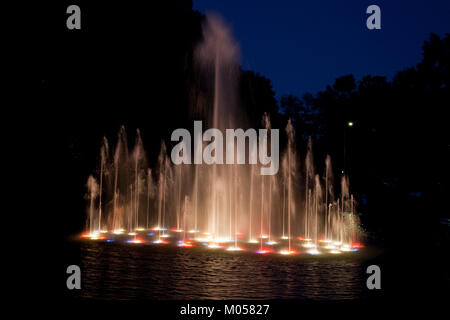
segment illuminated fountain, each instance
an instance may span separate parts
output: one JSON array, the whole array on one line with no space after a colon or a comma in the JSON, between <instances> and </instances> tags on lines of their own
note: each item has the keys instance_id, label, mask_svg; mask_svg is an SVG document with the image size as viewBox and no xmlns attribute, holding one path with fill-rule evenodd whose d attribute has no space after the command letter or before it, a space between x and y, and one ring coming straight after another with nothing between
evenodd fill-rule
<instances>
[{"instance_id":1,"label":"illuminated fountain","mask_svg":"<svg viewBox=\"0 0 450 320\"><path fill-rule=\"evenodd\" d=\"M130 153L125 128L120 128L115 146L112 150L106 138L102 141L98 174L89 176L87 187L87 228L83 237L98 240L106 239L123 240L133 244L145 243L164 244L172 243L182 247L224 248L230 251L250 250L260 253L276 252L287 255L302 252L313 254L328 253L336 254L360 248L360 230L353 197L350 193L348 177L342 176L339 195L335 195L335 190L331 158L327 155L323 176L319 175L314 168L312 142L309 138L306 156L302 161L296 151L294 128L289 120L285 129L287 144L282 152L280 171L275 175L260 175L260 169L264 166L251 161L260 150L249 147L248 154L249 164L185 164L175 165L171 162L165 143L161 142L160 151L155 169L149 168L140 131L136 132L135 142ZM229 30L218 17L209 17L204 27L203 40L195 52L195 58L205 83L205 91L214 93L208 102L197 106L207 126L224 131L229 128L246 128L238 102L239 48L234 41ZM269 115L263 114L262 125L272 135ZM194 145L193 155L201 155L202 147ZM231 151L236 161L238 152L236 148ZM266 135L263 145L267 147L270 142Z\"/></svg>"}]
</instances>

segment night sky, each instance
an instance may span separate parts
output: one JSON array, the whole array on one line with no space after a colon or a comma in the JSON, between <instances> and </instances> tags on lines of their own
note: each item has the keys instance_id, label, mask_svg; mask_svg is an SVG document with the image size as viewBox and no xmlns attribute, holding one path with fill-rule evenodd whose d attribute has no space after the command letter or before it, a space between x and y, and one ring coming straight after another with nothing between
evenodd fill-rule
<instances>
[{"instance_id":1,"label":"night sky","mask_svg":"<svg viewBox=\"0 0 450 320\"><path fill-rule=\"evenodd\" d=\"M236 38L241 43L242 57L242 66L246 69L252 69L271 79L278 97L283 94L291 93L301 95L306 92L315 93L333 83L335 78L352 72L358 80L365 75L384 75L390 79L397 71L413 66L420 61L423 42L428 39L430 31L441 36L450 30L450 1L431 0L427 1L407 1L403 0L389 1L335 1L331 0L301 1L278 0L274 7L274 1L262 0L194 0L194 8L204 13L209 11L218 12L231 24ZM366 25L366 8L372 4L380 5L382 30L367 30Z\"/></svg>"}]
</instances>

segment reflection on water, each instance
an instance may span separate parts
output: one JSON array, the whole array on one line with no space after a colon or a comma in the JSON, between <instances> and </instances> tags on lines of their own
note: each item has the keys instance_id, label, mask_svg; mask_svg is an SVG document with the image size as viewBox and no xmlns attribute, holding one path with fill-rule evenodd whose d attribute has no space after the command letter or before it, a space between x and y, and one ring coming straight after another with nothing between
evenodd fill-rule
<instances>
[{"instance_id":1,"label":"reflection on water","mask_svg":"<svg viewBox=\"0 0 450 320\"><path fill-rule=\"evenodd\" d=\"M310 257L304 254L296 257L267 256L245 253L237 253L209 250L203 248L195 249L126 245L127 244L86 242L80 244L83 271L81 297L101 299L270 299L304 299L325 300L356 299L362 296L365 276L361 260L354 255L346 256Z\"/></svg>"}]
</instances>

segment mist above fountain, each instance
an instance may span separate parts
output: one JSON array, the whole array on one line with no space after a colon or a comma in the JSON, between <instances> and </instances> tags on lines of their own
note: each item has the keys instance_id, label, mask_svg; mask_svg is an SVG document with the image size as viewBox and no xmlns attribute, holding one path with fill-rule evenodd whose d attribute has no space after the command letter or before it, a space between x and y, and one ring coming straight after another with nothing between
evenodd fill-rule
<instances>
[{"instance_id":1,"label":"mist above fountain","mask_svg":"<svg viewBox=\"0 0 450 320\"><path fill-rule=\"evenodd\" d=\"M282 153L281 167L278 174L271 176L259 175L262 164L206 164L174 165L169 158L165 143L161 143L159 156L155 168L149 168L139 129L136 133L135 142L130 152L125 128L121 126L114 149L114 154L109 154L110 146L105 137L101 145L99 171L88 178L87 189L88 208L86 237L97 239L118 239L123 236L126 241L137 243L146 242L158 244L168 243L172 239L181 246L188 247L201 243L211 248L225 247L232 252L252 248L261 253L277 251L285 255L305 251L314 254L323 252L338 253L359 245L360 230L353 197L350 193L348 177L342 176L339 195L335 193L332 165L330 157L325 158L325 171L320 176L314 169L312 142L308 141L307 155L302 159L296 151L294 128L289 120L286 126L287 145ZM239 47L234 40L228 27L217 16L209 16L204 26L203 40L195 52L195 59L211 97L207 108L202 107L202 117L207 126L221 130L244 127L245 108L240 105L237 96L237 86L239 79ZM271 132L270 116L264 113L260 126ZM262 150L254 148L249 150L248 156ZM193 149L193 154L200 152L201 145ZM270 144L270 140L265 137L264 144Z\"/></svg>"}]
</instances>

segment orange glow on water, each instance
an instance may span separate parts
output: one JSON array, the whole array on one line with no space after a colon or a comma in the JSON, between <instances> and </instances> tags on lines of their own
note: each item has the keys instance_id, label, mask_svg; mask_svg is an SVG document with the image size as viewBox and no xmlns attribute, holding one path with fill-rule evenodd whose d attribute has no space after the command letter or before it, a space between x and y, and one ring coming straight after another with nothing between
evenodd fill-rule
<instances>
[{"instance_id":1,"label":"orange glow on water","mask_svg":"<svg viewBox=\"0 0 450 320\"><path fill-rule=\"evenodd\" d=\"M85 233L81 235L81 238L84 238L94 240L103 240L107 238L103 236L98 233Z\"/></svg>"},{"instance_id":2,"label":"orange glow on water","mask_svg":"<svg viewBox=\"0 0 450 320\"><path fill-rule=\"evenodd\" d=\"M234 247L229 247L228 246L227 251L241 251L245 250L243 248L232 246Z\"/></svg>"},{"instance_id":3,"label":"orange glow on water","mask_svg":"<svg viewBox=\"0 0 450 320\"><path fill-rule=\"evenodd\" d=\"M130 243L139 244L145 242L141 239L137 238L135 239L129 240L126 242Z\"/></svg>"},{"instance_id":4,"label":"orange glow on water","mask_svg":"<svg viewBox=\"0 0 450 320\"><path fill-rule=\"evenodd\" d=\"M296 254L299 253L293 250L288 251L290 250L281 250L279 253L283 255L289 255Z\"/></svg>"}]
</instances>

